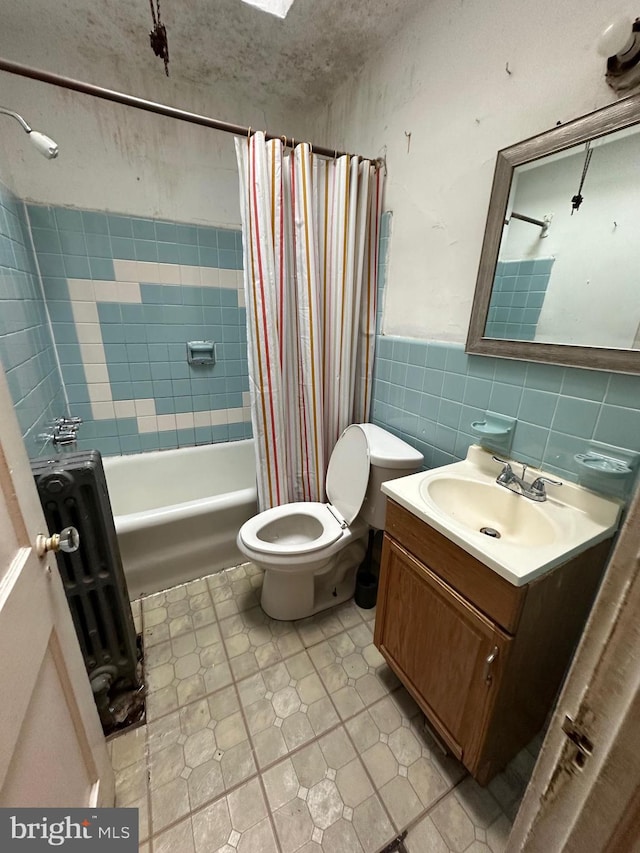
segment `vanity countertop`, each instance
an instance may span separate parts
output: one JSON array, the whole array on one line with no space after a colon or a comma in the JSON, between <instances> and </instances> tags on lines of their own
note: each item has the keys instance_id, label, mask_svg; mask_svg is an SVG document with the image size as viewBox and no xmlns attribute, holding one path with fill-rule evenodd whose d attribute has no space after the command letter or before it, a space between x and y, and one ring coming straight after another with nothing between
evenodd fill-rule
<instances>
[{"instance_id":1,"label":"vanity countertop","mask_svg":"<svg viewBox=\"0 0 640 853\"><path fill-rule=\"evenodd\" d=\"M513 492L495 482L503 467L486 450L472 444L464 461L382 483L382 491L390 498L479 560L515 586L523 586L612 535L617 528L623 506L621 501L599 495L573 483L547 487L547 500L538 502ZM531 467L526 474L527 483L540 476L554 477Z\"/></svg>"}]
</instances>

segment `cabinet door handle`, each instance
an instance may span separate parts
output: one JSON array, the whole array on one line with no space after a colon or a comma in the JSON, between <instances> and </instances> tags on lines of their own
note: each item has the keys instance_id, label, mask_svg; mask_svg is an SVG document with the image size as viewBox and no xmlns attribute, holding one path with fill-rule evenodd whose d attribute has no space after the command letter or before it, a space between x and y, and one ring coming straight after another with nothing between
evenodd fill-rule
<instances>
[{"instance_id":1,"label":"cabinet door handle","mask_svg":"<svg viewBox=\"0 0 640 853\"><path fill-rule=\"evenodd\" d=\"M492 671L491 673L492 666L498 656L499 650L497 646L494 646L491 652L485 660L484 671L484 681L489 684L492 680Z\"/></svg>"}]
</instances>

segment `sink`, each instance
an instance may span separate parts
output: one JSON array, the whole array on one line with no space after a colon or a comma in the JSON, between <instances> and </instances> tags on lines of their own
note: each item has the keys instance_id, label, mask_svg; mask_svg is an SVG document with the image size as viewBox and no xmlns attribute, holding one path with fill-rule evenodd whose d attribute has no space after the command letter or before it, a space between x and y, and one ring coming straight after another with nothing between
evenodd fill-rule
<instances>
[{"instance_id":1,"label":"sink","mask_svg":"<svg viewBox=\"0 0 640 853\"><path fill-rule=\"evenodd\" d=\"M495 483L503 467L492 459L492 453L472 444L464 461L382 483L381 491L516 586L524 585L612 535L617 528L623 505L619 500L602 496L571 482L549 489L547 501L534 502ZM527 483L540 476L550 476L546 471L527 469Z\"/></svg>"},{"instance_id":2,"label":"sink","mask_svg":"<svg viewBox=\"0 0 640 853\"><path fill-rule=\"evenodd\" d=\"M423 480L419 490L423 499L432 501L438 508L456 522L475 532L479 532L486 536L527 547L553 543L562 533L559 527L537 504L511 492L495 483L486 483L460 477L443 476Z\"/></svg>"}]
</instances>

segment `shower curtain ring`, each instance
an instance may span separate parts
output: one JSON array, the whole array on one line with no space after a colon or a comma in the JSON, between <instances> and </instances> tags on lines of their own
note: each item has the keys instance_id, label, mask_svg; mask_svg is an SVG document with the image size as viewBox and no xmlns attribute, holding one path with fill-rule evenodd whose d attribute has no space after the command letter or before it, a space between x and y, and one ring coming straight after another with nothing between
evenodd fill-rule
<instances>
[{"instance_id":1,"label":"shower curtain ring","mask_svg":"<svg viewBox=\"0 0 640 853\"><path fill-rule=\"evenodd\" d=\"M286 135L283 135L280 137L282 141L283 139L283 143L285 150L287 146L287 139Z\"/></svg>"},{"instance_id":2,"label":"shower curtain ring","mask_svg":"<svg viewBox=\"0 0 640 853\"><path fill-rule=\"evenodd\" d=\"M250 141L252 128L249 125L247 135L247 140Z\"/></svg>"}]
</instances>

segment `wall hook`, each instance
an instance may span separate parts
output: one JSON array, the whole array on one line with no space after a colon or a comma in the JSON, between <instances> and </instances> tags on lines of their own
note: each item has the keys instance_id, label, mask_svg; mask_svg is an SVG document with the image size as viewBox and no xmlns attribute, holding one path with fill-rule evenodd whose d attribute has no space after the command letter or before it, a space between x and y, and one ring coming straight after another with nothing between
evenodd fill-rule
<instances>
[{"instance_id":1,"label":"wall hook","mask_svg":"<svg viewBox=\"0 0 640 853\"><path fill-rule=\"evenodd\" d=\"M410 150L411 138L411 132L404 131L406 132L404 132L406 139L407 137L407 152L408 154Z\"/></svg>"},{"instance_id":2,"label":"wall hook","mask_svg":"<svg viewBox=\"0 0 640 853\"><path fill-rule=\"evenodd\" d=\"M512 72L509 67L509 63L507 62L505 66L505 70L508 75L511 76L512 74Z\"/></svg>"}]
</instances>

